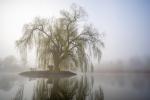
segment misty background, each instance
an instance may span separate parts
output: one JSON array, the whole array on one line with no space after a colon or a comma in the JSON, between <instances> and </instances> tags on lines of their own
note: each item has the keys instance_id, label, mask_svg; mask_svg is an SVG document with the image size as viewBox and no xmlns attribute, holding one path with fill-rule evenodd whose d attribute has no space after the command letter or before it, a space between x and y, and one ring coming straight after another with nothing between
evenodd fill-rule
<instances>
[{"instance_id":1,"label":"misty background","mask_svg":"<svg viewBox=\"0 0 150 100\"><path fill-rule=\"evenodd\" d=\"M46 18L55 17L59 16L59 11L62 9L68 9L72 3L74 3L83 7L87 13L89 22L93 23L94 26L98 29L100 33L104 33L105 35L104 39L105 47L102 51L102 59L100 63L96 65L95 69L104 70L116 69L125 70L150 70L150 39L149 41L150 35L150 19L149 21L150 15L150 0L81 0L62 0L64 1L56 0L43 0L45 1L38 0L0 0L0 40L0 71L7 71L15 69L24 69L24 65L22 65L19 54L15 45L15 41L19 39L23 33L22 29L24 24L31 22L37 16ZM34 53L34 49L28 56L28 65L32 66L32 67L36 65Z\"/></svg>"}]
</instances>

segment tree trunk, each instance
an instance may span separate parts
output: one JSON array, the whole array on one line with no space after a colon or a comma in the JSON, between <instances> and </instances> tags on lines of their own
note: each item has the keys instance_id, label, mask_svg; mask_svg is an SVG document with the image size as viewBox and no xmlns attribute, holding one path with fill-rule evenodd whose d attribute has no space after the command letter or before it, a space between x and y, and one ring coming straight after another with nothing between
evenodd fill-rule
<instances>
[{"instance_id":1,"label":"tree trunk","mask_svg":"<svg viewBox=\"0 0 150 100\"><path fill-rule=\"evenodd\" d=\"M60 59L58 53L57 52L53 54L54 64L54 72L60 72L60 68L59 67L60 63Z\"/></svg>"},{"instance_id":2,"label":"tree trunk","mask_svg":"<svg viewBox=\"0 0 150 100\"><path fill-rule=\"evenodd\" d=\"M60 72L60 68L58 66L54 66L54 72Z\"/></svg>"},{"instance_id":3,"label":"tree trunk","mask_svg":"<svg viewBox=\"0 0 150 100\"><path fill-rule=\"evenodd\" d=\"M59 64L58 61L54 61L54 72L60 72Z\"/></svg>"}]
</instances>

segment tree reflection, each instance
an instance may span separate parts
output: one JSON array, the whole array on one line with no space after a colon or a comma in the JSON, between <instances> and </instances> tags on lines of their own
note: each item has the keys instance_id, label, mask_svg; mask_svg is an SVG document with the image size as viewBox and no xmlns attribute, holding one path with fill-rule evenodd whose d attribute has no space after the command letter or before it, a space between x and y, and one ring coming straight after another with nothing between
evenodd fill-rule
<instances>
[{"instance_id":1,"label":"tree reflection","mask_svg":"<svg viewBox=\"0 0 150 100\"><path fill-rule=\"evenodd\" d=\"M36 83L33 90L32 100L104 100L104 96L103 91L100 86L97 90L93 89L93 86L94 82L93 77L82 76L79 78L76 77L72 78L57 78L41 79L37 81L37 85ZM15 96L12 100L26 100L22 97L24 97L23 92L24 92L24 88L20 88Z\"/></svg>"},{"instance_id":2,"label":"tree reflection","mask_svg":"<svg viewBox=\"0 0 150 100\"><path fill-rule=\"evenodd\" d=\"M54 79L50 78L47 80L38 80L37 84L34 89L33 100L104 100L104 97L102 89L100 87L98 90L94 90L93 88L93 84L92 80L87 80L89 79L85 76L83 76L79 79L75 78L65 79Z\"/></svg>"},{"instance_id":3,"label":"tree reflection","mask_svg":"<svg viewBox=\"0 0 150 100\"><path fill-rule=\"evenodd\" d=\"M24 87L23 86L17 91L16 95L11 99L14 100L24 100L23 97Z\"/></svg>"}]
</instances>

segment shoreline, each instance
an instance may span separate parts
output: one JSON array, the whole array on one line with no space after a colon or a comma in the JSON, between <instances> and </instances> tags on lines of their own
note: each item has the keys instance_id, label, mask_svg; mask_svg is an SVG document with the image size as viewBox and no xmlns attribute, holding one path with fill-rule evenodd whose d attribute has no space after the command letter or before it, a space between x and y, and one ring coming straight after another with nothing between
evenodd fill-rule
<instances>
[{"instance_id":1,"label":"shoreline","mask_svg":"<svg viewBox=\"0 0 150 100\"><path fill-rule=\"evenodd\" d=\"M70 77L76 75L77 75L77 74L70 71L63 71L57 72L43 71L25 71L27 72L23 72L19 73L19 75L27 77L38 78L42 77L42 78L46 77L44 78L53 77Z\"/></svg>"}]
</instances>

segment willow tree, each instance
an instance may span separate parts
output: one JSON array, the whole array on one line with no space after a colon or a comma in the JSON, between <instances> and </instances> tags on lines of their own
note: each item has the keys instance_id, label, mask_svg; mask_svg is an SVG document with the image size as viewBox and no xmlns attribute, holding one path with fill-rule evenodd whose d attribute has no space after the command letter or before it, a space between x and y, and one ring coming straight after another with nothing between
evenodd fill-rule
<instances>
[{"instance_id":1,"label":"willow tree","mask_svg":"<svg viewBox=\"0 0 150 100\"><path fill-rule=\"evenodd\" d=\"M32 49L34 46L36 49L36 55L38 66L44 68L44 69L48 67L48 65L54 65L54 71L59 71L63 69L74 69L78 67L83 71L87 71L88 70L93 69L92 62L93 58L97 60L100 60L101 56L101 47L103 47L103 43L101 40L101 36L98 32L91 24L87 24L85 19L84 21L84 19L87 15L83 9L82 8L75 5L72 5L70 9L68 10L64 10L60 11L60 17L48 19L44 18L37 18L32 22L24 25L24 33L22 37L16 42L17 47L18 47L23 59L25 60L28 52L27 51L28 49Z\"/></svg>"}]
</instances>

